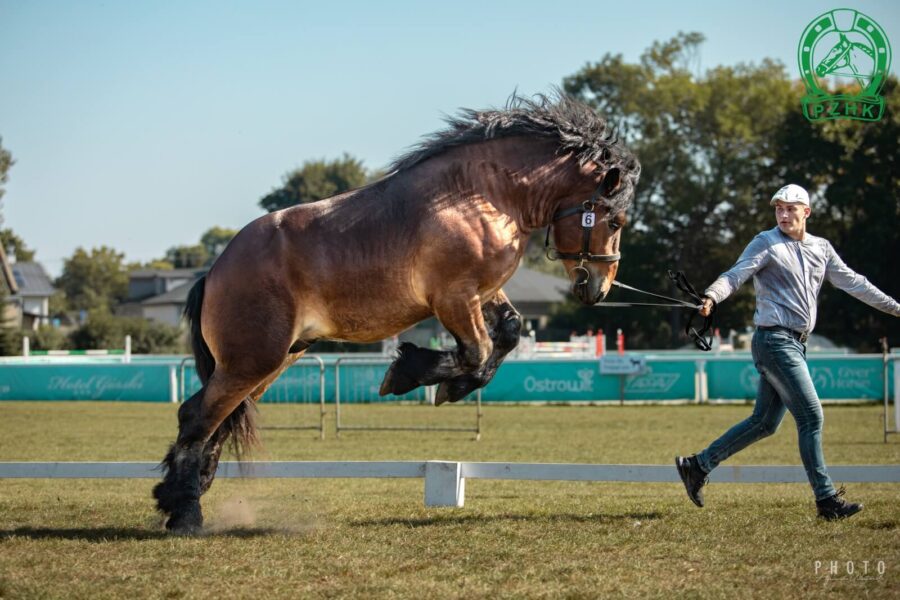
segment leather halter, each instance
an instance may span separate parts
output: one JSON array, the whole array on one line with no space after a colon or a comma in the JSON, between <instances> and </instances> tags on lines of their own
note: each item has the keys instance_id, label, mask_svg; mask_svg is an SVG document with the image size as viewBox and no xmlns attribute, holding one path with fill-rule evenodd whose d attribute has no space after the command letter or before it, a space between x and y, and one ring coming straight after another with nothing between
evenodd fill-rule
<instances>
[{"instance_id":1,"label":"leather halter","mask_svg":"<svg viewBox=\"0 0 900 600\"><path fill-rule=\"evenodd\" d=\"M592 254L589 249L593 230L597 220L595 210L600 201L600 190L598 189L590 199L585 201L580 205L558 210L554 213L551 223L548 227L545 242L545 250L548 260L556 260L563 259L580 261L579 266L583 268L584 262L615 262L621 259L621 253L609 254ZM553 223L562 219L580 213L582 224L582 247L580 252L562 252L550 246L550 237Z\"/></svg>"}]
</instances>

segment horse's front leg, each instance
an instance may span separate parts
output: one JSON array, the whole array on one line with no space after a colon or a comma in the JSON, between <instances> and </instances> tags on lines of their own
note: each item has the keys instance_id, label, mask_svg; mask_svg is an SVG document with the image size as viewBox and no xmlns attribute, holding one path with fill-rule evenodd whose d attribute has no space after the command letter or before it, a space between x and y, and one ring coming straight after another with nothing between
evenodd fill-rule
<instances>
[{"instance_id":1,"label":"horse's front leg","mask_svg":"<svg viewBox=\"0 0 900 600\"><path fill-rule=\"evenodd\" d=\"M493 347L490 357L482 368L470 373L456 376L441 383L436 393L435 404L439 405L445 402L456 402L475 390L486 386L492 379L503 360L519 343L522 324L521 316L515 309L504 292L500 290L494 298L485 304L482 310L489 332Z\"/></svg>"},{"instance_id":2,"label":"horse's front leg","mask_svg":"<svg viewBox=\"0 0 900 600\"><path fill-rule=\"evenodd\" d=\"M398 356L388 369L380 388L380 395L391 393L398 395L404 394L421 385L432 385L468 373L475 372L483 367L491 354L493 344L484 322L479 297L476 295L468 298L448 297L435 302L435 315L456 340L457 346L454 350L440 351L421 348L410 343L402 343L398 349Z\"/></svg>"}]
</instances>

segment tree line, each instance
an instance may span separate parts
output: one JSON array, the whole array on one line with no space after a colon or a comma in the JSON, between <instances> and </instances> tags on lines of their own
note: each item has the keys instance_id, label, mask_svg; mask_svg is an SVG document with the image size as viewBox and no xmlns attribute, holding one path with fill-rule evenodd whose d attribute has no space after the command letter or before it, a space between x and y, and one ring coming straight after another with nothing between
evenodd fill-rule
<instances>
[{"instance_id":1,"label":"tree line","mask_svg":"<svg viewBox=\"0 0 900 600\"><path fill-rule=\"evenodd\" d=\"M618 277L637 288L675 291L665 275L666 268L683 270L700 290L729 268L756 233L776 226L769 199L784 183L797 183L810 191L813 203L808 232L829 239L847 264L894 298L900 297L900 283L891 266L900 255L900 174L897 164L900 135L900 88L892 75L882 90L888 113L878 122L835 120L809 123L800 111L804 85L790 77L782 64L767 59L756 65L718 66L700 74L690 69L704 39L700 33L680 34L669 41L653 44L636 63L626 63L620 55L608 54L563 80L564 90L588 102L615 124L644 167L622 247L623 258ZM882 335L900 345L900 320L867 306L827 284L822 292L816 332L857 350L875 350ZM681 331L684 312L630 309L615 313L569 305L556 314L555 324L627 329L632 343L644 347L671 347L686 342ZM753 288L749 282L718 308L719 328L740 331L753 323Z\"/></svg>"},{"instance_id":2,"label":"tree line","mask_svg":"<svg viewBox=\"0 0 900 600\"><path fill-rule=\"evenodd\" d=\"M890 259L900 257L900 170L896 166L900 136L900 93L896 77L889 78L882 92L888 109L881 121L806 121L799 104L805 88L780 63L765 58L758 64L721 65L700 73L696 66L704 38L700 33L681 33L667 41L654 43L635 63L628 62L619 54L607 54L562 80L562 90L592 105L609 121L642 162L642 175L623 240L619 278L636 287L678 295L665 273L667 269L683 270L700 290L729 268L755 234L776 224L768 200L781 185L794 182L810 190L814 206L807 230L830 240L846 262L894 298L900 297L900 282L892 273ZM201 268L211 263L237 231L214 226L197 243L172 247L160 258L145 264L125 264L124 256L105 245L88 251L80 248L67 260L56 284L60 291L51 310L87 312L99 331L107 330L115 306L124 299L129 272L137 268ZM595 329L628 331L630 348L675 348L687 342L682 333L684 312L658 309L597 309L568 301L553 313L549 327L558 334ZM385 173L367 170L359 159L347 154L335 160L312 160L285 174L280 184L257 201L262 210L271 211L332 196L380 178ZM816 331L843 345L860 350L874 350L879 336L900 344L900 322L826 285L822 293ZM718 325L723 332L752 326L753 292L749 282L718 309ZM559 273L559 264L545 261L537 231L524 263L530 267ZM31 252L10 229L0 231L3 248L13 246L20 260ZM0 194L13 157L0 146ZM618 289L610 300L627 299Z\"/></svg>"},{"instance_id":3,"label":"tree line","mask_svg":"<svg viewBox=\"0 0 900 600\"><path fill-rule=\"evenodd\" d=\"M734 262L755 234L776 226L769 200L774 192L787 183L796 183L811 191L814 209L807 230L830 240L846 263L894 298L900 297L900 279L893 276L891 260L900 256L900 170L896 165L900 140L900 86L892 75L882 90L888 110L879 122L835 120L810 123L801 112L802 83L790 76L782 63L764 58L760 63L716 67L701 73L695 68L705 36L691 31L651 45L634 64L619 55L609 53L563 80L561 89L593 106L616 127L618 133L642 161L642 176L624 235L619 277L633 286L675 296L679 293L666 275L667 269L682 270L701 291ZM637 348L672 348L689 342L683 333L685 313L660 309L608 309L585 307L570 299L551 316L548 335L565 335L572 331L623 329L629 333L629 346ZM900 322L827 285L821 295L816 331L842 345L860 350L875 351L880 336L900 345ZM366 183L382 174L367 174L359 161L346 154L340 161L314 161L284 176L283 185L261 199L260 206L269 211L326 197ZM742 331L752 325L754 303L752 283L747 283L717 310L717 324L721 331ZM544 260L541 231L536 231L524 262L529 267L562 275L560 264Z\"/></svg>"}]
</instances>

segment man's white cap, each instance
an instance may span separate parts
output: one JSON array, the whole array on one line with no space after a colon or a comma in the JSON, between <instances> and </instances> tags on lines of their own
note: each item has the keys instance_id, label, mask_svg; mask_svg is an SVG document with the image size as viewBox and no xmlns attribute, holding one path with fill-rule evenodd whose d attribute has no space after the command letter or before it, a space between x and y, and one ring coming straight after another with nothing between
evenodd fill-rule
<instances>
[{"instance_id":1,"label":"man's white cap","mask_svg":"<svg viewBox=\"0 0 900 600\"><path fill-rule=\"evenodd\" d=\"M780 200L787 203L800 203L810 207L810 200L807 191L801 186L794 184L788 184L777 191L772 198L770 204L774 206L776 202Z\"/></svg>"}]
</instances>

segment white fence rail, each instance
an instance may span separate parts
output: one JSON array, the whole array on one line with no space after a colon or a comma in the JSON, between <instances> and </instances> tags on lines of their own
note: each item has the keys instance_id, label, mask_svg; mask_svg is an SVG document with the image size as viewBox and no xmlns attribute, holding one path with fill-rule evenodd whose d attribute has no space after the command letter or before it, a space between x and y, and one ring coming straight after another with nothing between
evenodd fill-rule
<instances>
[{"instance_id":1,"label":"white fence rail","mask_svg":"<svg viewBox=\"0 0 900 600\"><path fill-rule=\"evenodd\" d=\"M680 482L674 465L621 465L428 461L365 462L224 462L219 465L217 476L227 478L425 478L425 505L430 507L447 506L460 507L464 505L466 479L553 481L603 481L661 483ZM137 462L2 462L0 466L0 478L160 478L159 463ZM710 476L711 481L722 483L807 483L804 468L797 466L720 466ZM900 483L900 465L840 465L828 467L832 480L849 483Z\"/></svg>"}]
</instances>

